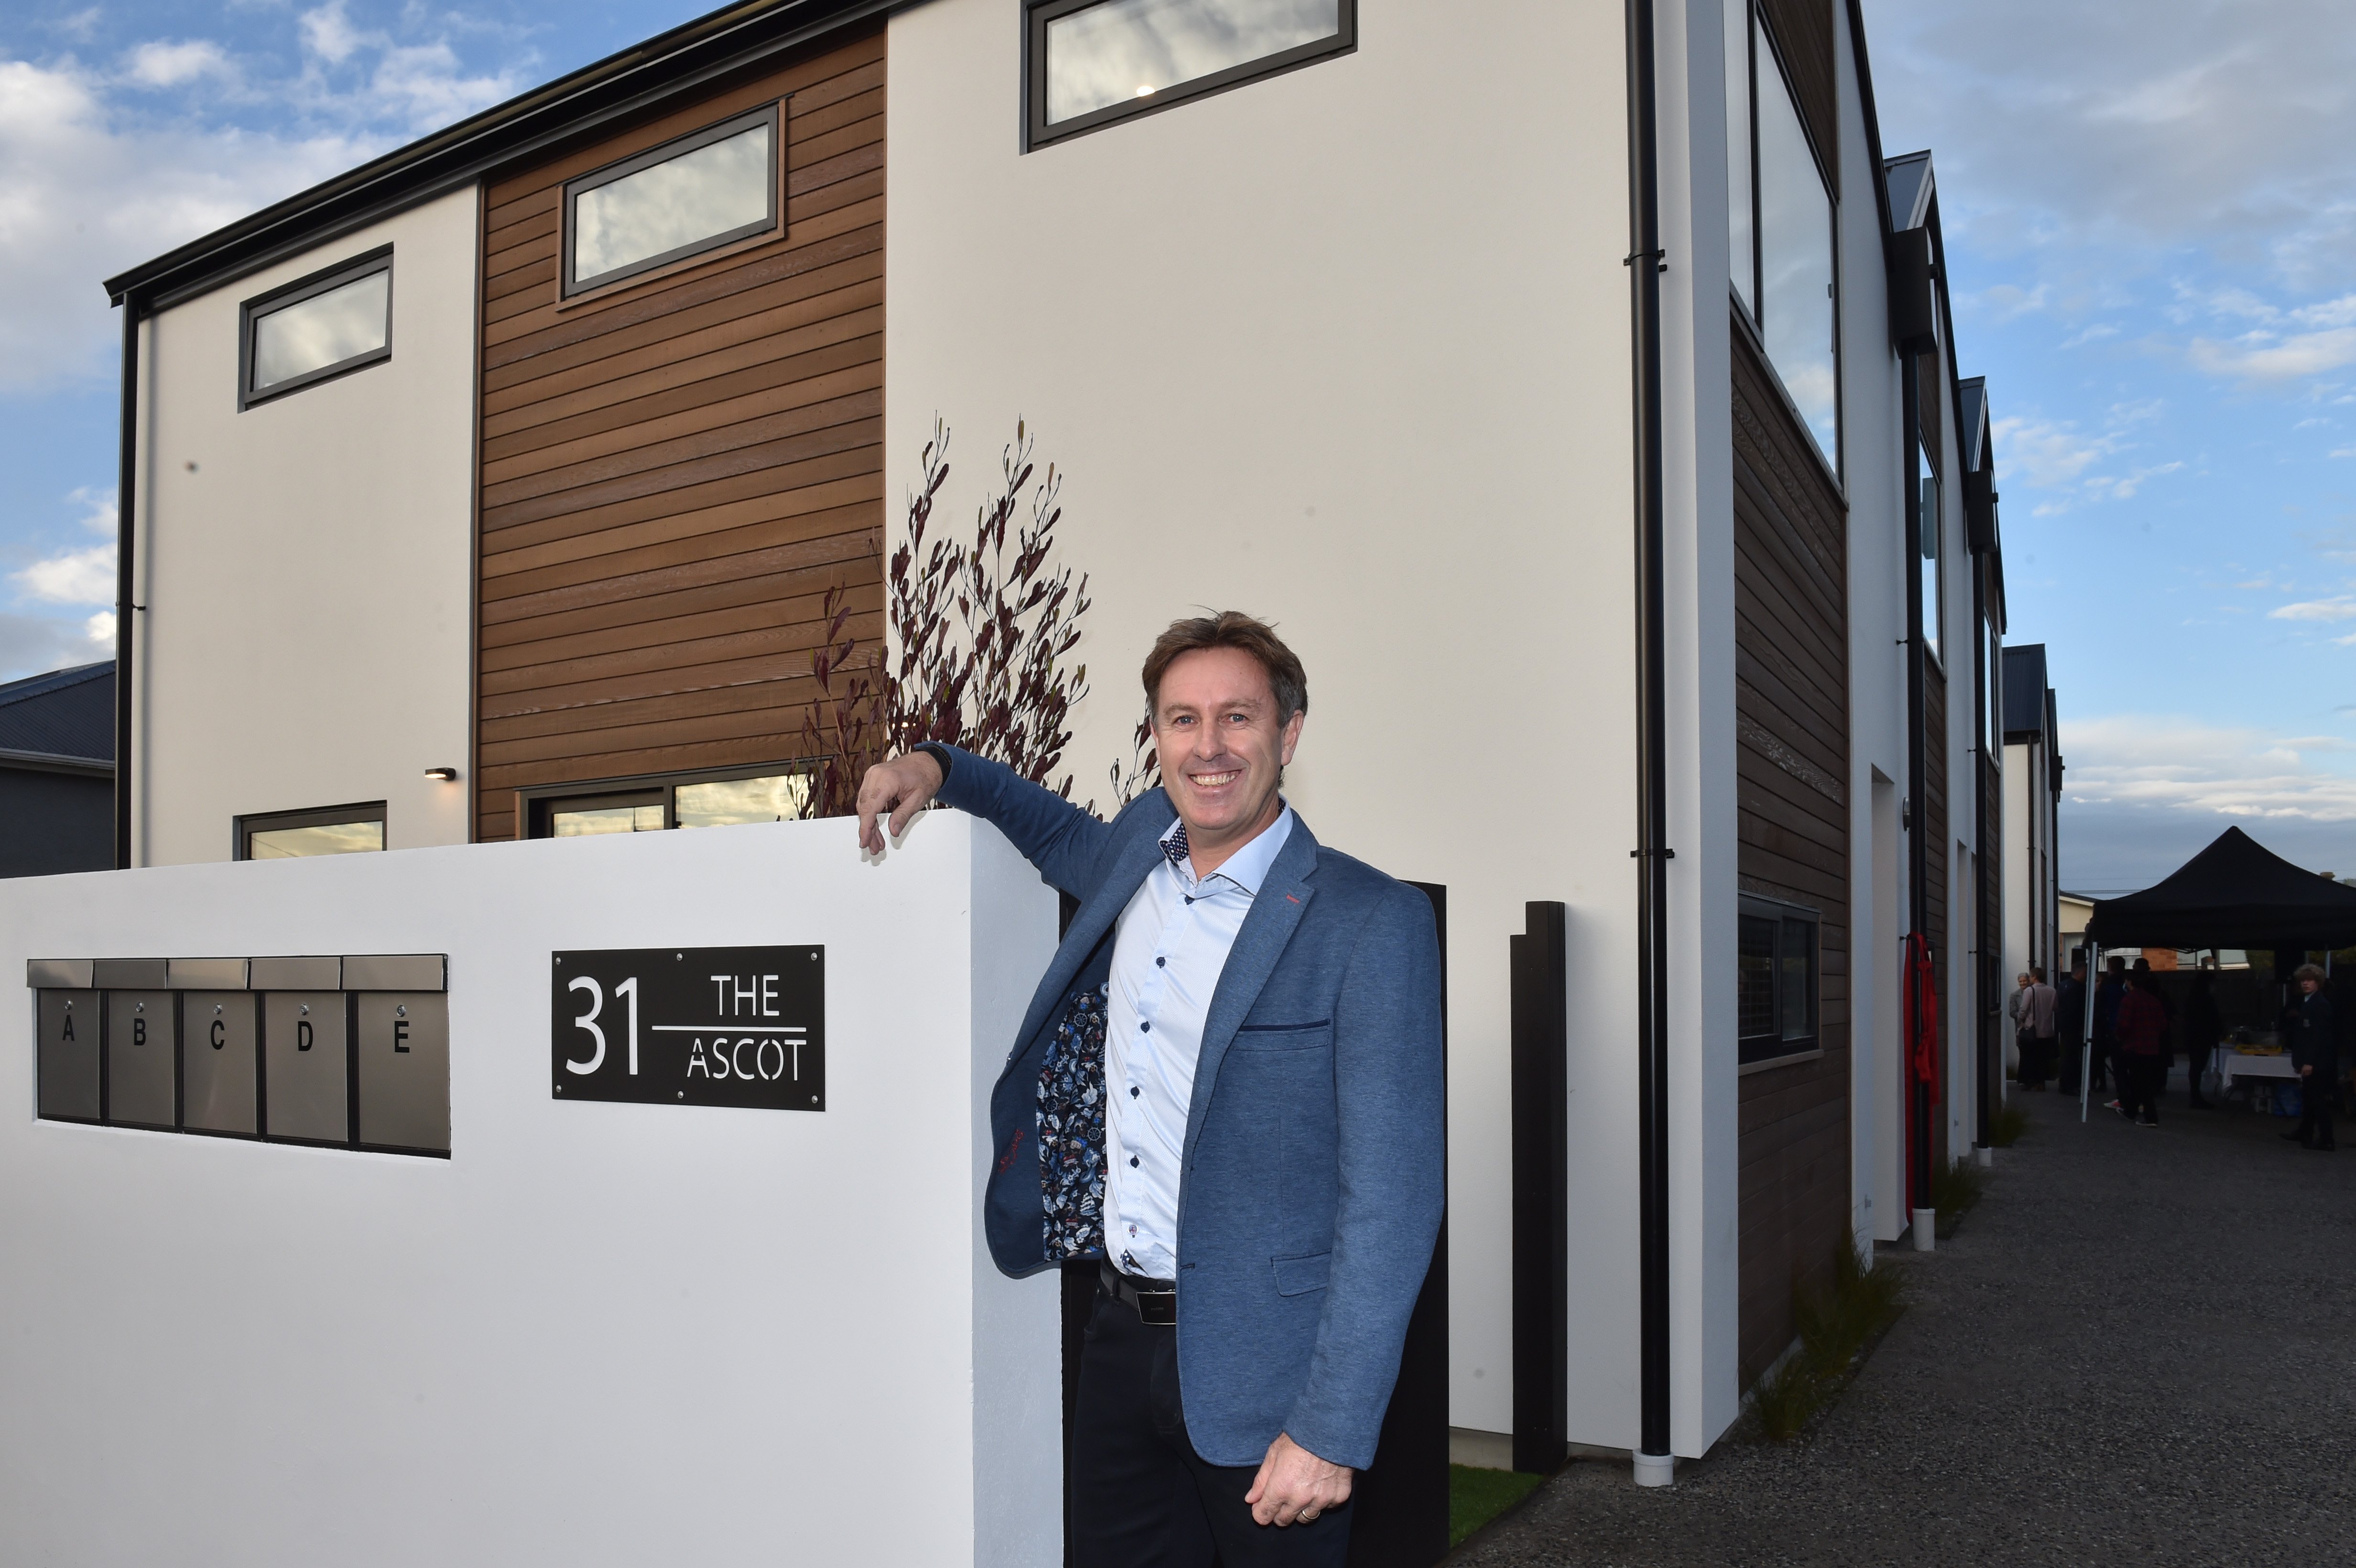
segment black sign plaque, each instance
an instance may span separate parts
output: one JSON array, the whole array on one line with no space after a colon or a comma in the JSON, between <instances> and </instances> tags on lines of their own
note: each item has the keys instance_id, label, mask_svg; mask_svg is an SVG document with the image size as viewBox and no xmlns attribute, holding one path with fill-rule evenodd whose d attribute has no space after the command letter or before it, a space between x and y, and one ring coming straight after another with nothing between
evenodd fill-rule
<instances>
[{"instance_id":1,"label":"black sign plaque","mask_svg":"<svg viewBox=\"0 0 2356 1568\"><path fill-rule=\"evenodd\" d=\"M552 954L552 1073L556 1099L823 1111L825 1090L824 948L808 946L571 951Z\"/></svg>"}]
</instances>

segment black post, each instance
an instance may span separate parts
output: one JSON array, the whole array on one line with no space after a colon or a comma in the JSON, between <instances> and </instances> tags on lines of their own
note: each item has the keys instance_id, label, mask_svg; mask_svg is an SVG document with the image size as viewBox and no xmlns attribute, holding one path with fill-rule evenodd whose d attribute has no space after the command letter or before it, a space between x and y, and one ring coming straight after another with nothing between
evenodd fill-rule
<instances>
[{"instance_id":1,"label":"black post","mask_svg":"<svg viewBox=\"0 0 2356 1568\"><path fill-rule=\"evenodd\" d=\"M1408 1323L1398 1374L1382 1427L1374 1463L1354 1483L1348 1568L1432 1568L1449 1551L1449 1275L1447 1222L1444 1212L1435 1251ZM1430 900L1441 953L1442 1064L1446 1058L1447 948L1446 888L1436 884L1412 883Z\"/></svg>"},{"instance_id":2,"label":"black post","mask_svg":"<svg viewBox=\"0 0 2356 1568\"><path fill-rule=\"evenodd\" d=\"M1514 1465L1516 1470L1549 1476L1563 1465L1567 1445L1568 1328L1567 992L1566 905L1555 901L1527 903L1525 933L1511 937L1511 1085L1513 1150L1513 1375Z\"/></svg>"},{"instance_id":3,"label":"black post","mask_svg":"<svg viewBox=\"0 0 2356 1568\"><path fill-rule=\"evenodd\" d=\"M136 462L138 444L137 413L139 306L135 296L126 293L121 303L124 315L122 371L118 492L118 573L116 613L113 866L123 869L132 865L132 812L131 778L133 726L134 574Z\"/></svg>"},{"instance_id":4,"label":"black post","mask_svg":"<svg viewBox=\"0 0 2356 1568\"><path fill-rule=\"evenodd\" d=\"M1670 857L1665 782L1665 661L1660 274L1667 266L1659 231L1654 18L1651 0L1627 0L1628 43L1633 373L1637 516L1637 650L1638 917L1640 1455L1665 1460L1671 1452L1670 1253L1667 992L1667 862Z\"/></svg>"}]
</instances>

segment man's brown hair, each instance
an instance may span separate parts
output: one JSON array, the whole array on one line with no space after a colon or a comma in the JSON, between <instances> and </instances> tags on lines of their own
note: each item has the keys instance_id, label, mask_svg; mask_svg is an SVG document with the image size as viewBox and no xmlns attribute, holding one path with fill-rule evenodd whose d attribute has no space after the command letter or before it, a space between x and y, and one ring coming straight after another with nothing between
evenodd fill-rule
<instances>
[{"instance_id":1,"label":"man's brown hair","mask_svg":"<svg viewBox=\"0 0 2356 1568\"><path fill-rule=\"evenodd\" d=\"M1238 611L1224 611L1215 614L1177 620L1156 640L1144 663L1141 679L1151 716L1158 709L1158 685L1172 663L1183 654L1199 650L1226 647L1241 649L1253 656L1266 671L1276 700L1280 727L1308 706L1304 670L1299 659L1267 623Z\"/></svg>"}]
</instances>

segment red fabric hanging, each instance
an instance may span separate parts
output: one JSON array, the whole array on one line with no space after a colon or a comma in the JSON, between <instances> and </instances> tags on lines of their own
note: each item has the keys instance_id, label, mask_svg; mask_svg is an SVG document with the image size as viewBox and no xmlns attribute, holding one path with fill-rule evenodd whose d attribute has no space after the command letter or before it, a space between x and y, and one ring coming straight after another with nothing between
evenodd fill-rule
<instances>
[{"instance_id":1,"label":"red fabric hanging","mask_svg":"<svg viewBox=\"0 0 2356 1568\"><path fill-rule=\"evenodd\" d=\"M1916 931L1907 937L1906 987L1907 1011L1906 1036L1910 1072L1913 1082L1929 1085L1932 1104L1941 1103L1940 1072L1939 1010L1934 971L1928 937Z\"/></svg>"}]
</instances>

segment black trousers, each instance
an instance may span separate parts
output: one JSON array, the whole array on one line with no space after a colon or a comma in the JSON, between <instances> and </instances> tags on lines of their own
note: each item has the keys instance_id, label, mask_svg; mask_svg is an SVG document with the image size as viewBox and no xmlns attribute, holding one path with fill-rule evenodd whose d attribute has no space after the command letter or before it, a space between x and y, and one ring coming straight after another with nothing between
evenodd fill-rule
<instances>
[{"instance_id":1,"label":"black trousers","mask_svg":"<svg viewBox=\"0 0 2356 1568\"><path fill-rule=\"evenodd\" d=\"M2118 1082L2121 1108L2128 1115L2156 1121L2158 1097L2166 1078L2169 1059L2167 1055L2121 1051L2115 1054L2114 1064Z\"/></svg>"},{"instance_id":2,"label":"black trousers","mask_svg":"<svg viewBox=\"0 0 2356 1568\"><path fill-rule=\"evenodd\" d=\"M2057 1084L2061 1093L2073 1094L2078 1093L2083 1065L2083 1039L2074 1040L2065 1036L2061 1039Z\"/></svg>"},{"instance_id":3,"label":"black trousers","mask_svg":"<svg viewBox=\"0 0 2356 1568\"><path fill-rule=\"evenodd\" d=\"M2336 1147L2331 1101L2331 1095L2335 1086L2323 1072L2301 1076L2298 1081L2301 1093L2302 1115L2297 1136L2301 1143L2327 1147Z\"/></svg>"},{"instance_id":4,"label":"black trousers","mask_svg":"<svg viewBox=\"0 0 2356 1568\"><path fill-rule=\"evenodd\" d=\"M1244 1499L1258 1475L1258 1464L1232 1467L1211 1465L1198 1456L1186 1433L1178 1378L1175 1328L1143 1325L1135 1310L1099 1289L1094 1302L1082 1357L1072 1445L1071 1560L1076 1568L1209 1568L1215 1559L1224 1568L1344 1568L1353 1510L1347 1504L1312 1521L1282 1528L1256 1524Z\"/></svg>"}]
</instances>

